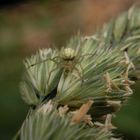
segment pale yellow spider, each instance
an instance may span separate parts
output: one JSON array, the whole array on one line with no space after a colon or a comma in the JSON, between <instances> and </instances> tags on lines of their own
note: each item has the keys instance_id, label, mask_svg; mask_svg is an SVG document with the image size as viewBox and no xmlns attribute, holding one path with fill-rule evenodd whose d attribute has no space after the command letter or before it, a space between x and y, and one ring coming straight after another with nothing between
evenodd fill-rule
<instances>
[{"instance_id":1,"label":"pale yellow spider","mask_svg":"<svg viewBox=\"0 0 140 140\"><path fill-rule=\"evenodd\" d=\"M81 80L83 84L84 79L83 81L83 75L84 71L82 67L81 62L84 58L86 56L90 56L90 57L94 54L88 54L80 55L81 52L79 48L79 51L77 52L72 48L62 48L60 52L59 56L57 56L53 58L48 58L40 62L38 62L29 66L28 69L38 64L48 61L52 61L57 64L57 67L56 67L50 71L49 77L48 80L49 82L50 78L50 77L53 71L54 71L58 68L60 67L63 68L65 74L68 74L70 72L77 77L78 74L78 76ZM77 73L73 73L74 70ZM79 66L79 68L76 67Z\"/></svg>"}]
</instances>

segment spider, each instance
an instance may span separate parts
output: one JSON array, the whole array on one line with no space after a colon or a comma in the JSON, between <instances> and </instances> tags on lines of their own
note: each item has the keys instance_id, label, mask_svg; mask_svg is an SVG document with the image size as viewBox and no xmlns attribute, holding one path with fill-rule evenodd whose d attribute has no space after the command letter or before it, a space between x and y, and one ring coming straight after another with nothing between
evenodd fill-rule
<instances>
[{"instance_id":1,"label":"spider","mask_svg":"<svg viewBox=\"0 0 140 140\"><path fill-rule=\"evenodd\" d=\"M90 56L90 57L94 54L88 54L80 55L81 51L80 53L81 50L79 49L77 53L76 50L72 48L68 47L69 48L62 48L59 55L53 58L48 58L40 62L33 64L28 67L28 69L36 65L47 61L51 61L57 64L57 67L56 67L50 71L49 77L48 78L48 82L47 82L48 84L52 73L59 67L62 67L64 71L65 76L66 75L70 72L76 77L80 78L82 82L81 83L85 82L84 81L83 77L84 71L83 66L82 68L81 62L84 58L86 56ZM79 67L79 68L77 67L78 65Z\"/></svg>"}]
</instances>

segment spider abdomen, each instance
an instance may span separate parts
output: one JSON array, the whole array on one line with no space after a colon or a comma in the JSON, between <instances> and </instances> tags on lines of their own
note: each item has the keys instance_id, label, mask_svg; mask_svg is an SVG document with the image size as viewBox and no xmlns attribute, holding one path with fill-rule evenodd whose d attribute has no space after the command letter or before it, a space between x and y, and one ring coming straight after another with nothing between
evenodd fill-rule
<instances>
[{"instance_id":1,"label":"spider abdomen","mask_svg":"<svg viewBox=\"0 0 140 140\"><path fill-rule=\"evenodd\" d=\"M75 52L75 50L71 48L67 48L63 49L63 51L61 53L61 57L65 60L69 61L70 59L70 61L74 59L76 55Z\"/></svg>"}]
</instances>

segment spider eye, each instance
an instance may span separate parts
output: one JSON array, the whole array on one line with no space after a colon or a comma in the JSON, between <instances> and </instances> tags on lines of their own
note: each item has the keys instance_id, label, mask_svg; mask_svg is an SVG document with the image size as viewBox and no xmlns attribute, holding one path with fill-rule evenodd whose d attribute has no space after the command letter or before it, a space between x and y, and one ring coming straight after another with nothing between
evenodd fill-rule
<instances>
[{"instance_id":1,"label":"spider eye","mask_svg":"<svg viewBox=\"0 0 140 140\"><path fill-rule=\"evenodd\" d=\"M71 48L65 48L62 53L62 58L65 59L73 59L75 56L75 50Z\"/></svg>"}]
</instances>

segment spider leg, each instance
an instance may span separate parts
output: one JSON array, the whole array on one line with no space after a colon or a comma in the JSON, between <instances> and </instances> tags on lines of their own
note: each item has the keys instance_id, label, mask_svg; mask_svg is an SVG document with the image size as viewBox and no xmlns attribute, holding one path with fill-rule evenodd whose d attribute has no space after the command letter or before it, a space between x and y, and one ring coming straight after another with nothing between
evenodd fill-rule
<instances>
[{"instance_id":1,"label":"spider leg","mask_svg":"<svg viewBox=\"0 0 140 140\"><path fill-rule=\"evenodd\" d=\"M86 53L88 54L84 54L78 57L78 61L79 63L82 62L85 57L90 56L87 58L89 58L95 55L95 52L94 54L92 53Z\"/></svg>"},{"instance_id":2,"label":"spider leg","mask_svg":"<svg viewBox=\"0 0 140 140\"><path fill-rule=\"evenodd\" d=\"M30 65L27 69L28 69L38 64L40 64L44 62L51 61L54 63L56 63L56 67L51 70L50 71L48 75L48 77L46 83L49 90L50 86L49 88L49 82L52 74L54 71L58 69L59 63L56 59L55 61L56 58L61 58L57 56L53 58L48 58L44 60L34 64ZM44 89L44 93L45 91L47 89Z\"/></svg>"},{"instance_id":3,"label":"spider leg","mask_svg":"<svg viewBox=\"0 0 140 140\"><path fill-rule=\"evenodd\" d=\"M79 72L79 69L76 66L74 68L75 69L79 77L80 77L81 80L81 85L83 85L84 82L84 79L83 79L83 71L82 71L82 74ZM79 66L81 67L80 65ZM83 70L83 69L82 70Z\"/></svg>"},{"instance_id":4,"label":"spider leg","mask_svg":"<svg viewBox=\"0 0 140 140\"><path fill-rule=\"evenodd\" d=\"M92 56L95 54L89 53L85 54L84 54L79 57Z\"/></svg>"},{"instance_id":5,"label":"spider leg","mask_svg":"<svg viewBox=\"0 0 140 140\"><path fill-rule=\"evenodd\" d=\"M57 56L53 58L48 58L39 62L32 64L26 68L28 69L38 64L40 64L47 61L51 61L55 63L58 63L55 59L60 57Z\"/></svg>"},{"instance_id":6,"label":"spider leg","mask_svg":"<svg viewBox=\"0 0 140 140\"><path fill-rule=\"evenodd\" d=\"M81 85L83 85L84 81L84 76L83 78L84 74L84 70L81 64L82 63L78 63L79 66L81 70L81 75L82 79L81 77L82 83Z\"/></svg>"},{"instance_id":7,"label":"spider leg","mask_svg":"<svg viewBox=\"0 0 140 140\"><path fill-rule=\"evenodd\" d=\"M97 51L93 52L95 53L87 53L80 56L80 57L84 57L87 56L91 57L95 55L97 55Z\"/></svg>"},{"instance_id":8,"label":"spider leg","mask_svg":"<svg viewBox=\"0 0 140 140\"><path fill-rule=\"evenodd\" d=\"M91 55L89 54L86 54L79 56L78 60L79 58L79 62L81 62L84 58L85 57Z\"/></svg>"},{"instance_id":9,"label":"spider leg","mask_svg":"<svg viewBox=\"0 0 140 140\"><path fill-rule=\"evenodd\" d=\"M49 75L47 81L47 85L49 89L49 83L51 76L54 71L58 69L58 66L57 66L49 72Z\"/></svg>"},{"instance_id":10,"label":"spider leg","mask_svg":"<svg viewBox=\"0 0 140 140\"><path fill-rule=\"evenodd\" d=\"M47 85L49 90L49 83L51 76L55 70L56 71L59 67L63 67L61 63L57 62L56 61L57 66L49 72L49 75L47 81Z\"/></svg>"}]
</instances>

